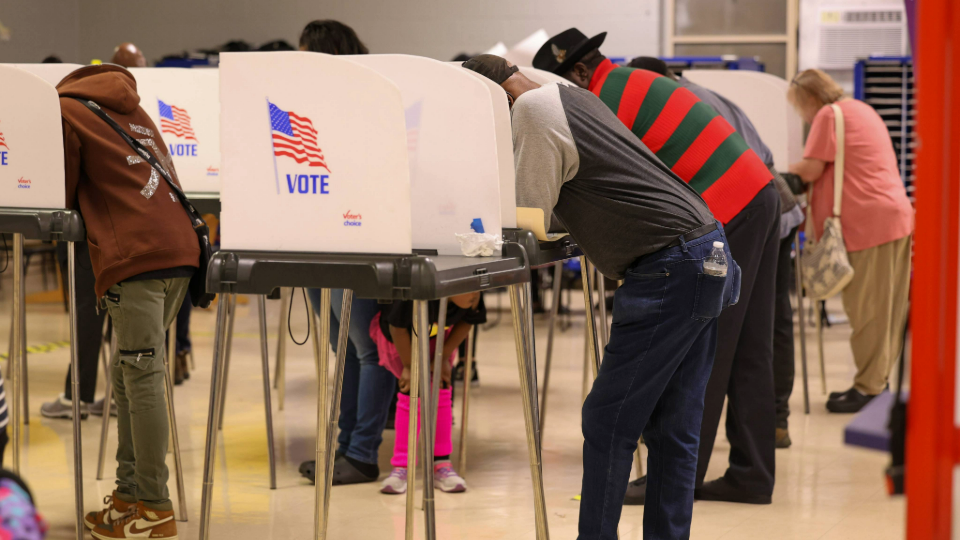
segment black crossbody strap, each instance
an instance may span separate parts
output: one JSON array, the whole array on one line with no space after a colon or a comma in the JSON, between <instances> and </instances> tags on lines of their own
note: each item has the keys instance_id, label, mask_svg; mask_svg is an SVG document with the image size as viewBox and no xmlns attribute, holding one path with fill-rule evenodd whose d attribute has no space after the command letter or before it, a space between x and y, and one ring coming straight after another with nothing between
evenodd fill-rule
<instances>
[{"instance_id":1,"label":"black crossbody strap","mask_svg":"<svg viewBox=\"0 0 960 540\"><path fill-rule=\"evenodd\" d=\"M186 196L178 185L174 183L169 174L162 166L151 152L138 141L132 137L104 111L99 105L92 101L79 98L74 98L102 119L116 131L137 153L141 157L151 165L164 179L172 190L176 195L179 201L193 221L199 220L199 223L194 223L195 227L204 223L199 218L199 214L188 200Z\"/></svg>"}]
</instances>

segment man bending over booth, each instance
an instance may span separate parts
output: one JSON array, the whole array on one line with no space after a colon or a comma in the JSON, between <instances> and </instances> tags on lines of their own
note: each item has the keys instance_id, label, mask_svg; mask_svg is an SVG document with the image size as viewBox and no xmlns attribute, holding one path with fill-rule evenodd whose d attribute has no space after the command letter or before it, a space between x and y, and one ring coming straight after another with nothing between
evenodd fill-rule
<instances>
[{"instance_id":1,"label":"man bending over booth","mask_svg":"<svg viewBox=\"0 0 960 540\"><path fill-rule=\"evenodd\" d=\"M642 433L649 447L650 473L644 525L645 538L685 538L689 536L699 434L705 387L711 371L717 335L717 318L724 307L737 302L740 273L727 248L724 232L698 194L660 162L596 97L586 90L556 84L536 85L502 57L482 55L462 64L501 85L511 105L518 206L541 210L547 231L554 215L606 277L625 280L615 293L614 323L596 381L583 406L582 429L584 434L582 497L579 526L580 539L615 539L635 449ZM717 245L722 245L729 269L722 275L705 273L703 262Z\"/></svg>"},{"instance_id":2,"label":"man bending over booth","mask_svg":"<svg viewBox=\"0 0 960 540\"><path fill-rule=\"evenodd\" d=\"M773 174L730 123L678 82L649 71L616 66L599 52L605 32L589 39L574 27L548 40L534 58L534 67L560 75L596 95L657 158L703 197L715 217L724 225L733 255L743 270L742 303L720 317L716 358L706 393L697 470L696 499L762 504L770 504L774 483L775 453L775 408L773 366L773 329L776 271L779 240L780 199L772 180ZM725 396L728 400L727 433L731 446L728 471L721 478L704 483Z\"/></svg>"}]
</instances>

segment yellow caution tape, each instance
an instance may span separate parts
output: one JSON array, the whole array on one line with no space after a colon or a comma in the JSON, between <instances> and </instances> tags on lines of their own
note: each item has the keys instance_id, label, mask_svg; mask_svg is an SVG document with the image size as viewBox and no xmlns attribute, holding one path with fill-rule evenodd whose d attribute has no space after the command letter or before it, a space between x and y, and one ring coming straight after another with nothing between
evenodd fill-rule
<instances>
[{"instance_id":1,"label":"yellow caution tape","mask_svg":"<svg viewBox=\"0 0 960 540\"><path fill-rule=\"evenodd\" d=\"M39 345L28 346L26 350L28 355L33 354L46 353L69 347L71 343L67 340L55 341ZM5 360L8 358L8 354L0 354L0 360Z\"/></svg>"}]
</instances>

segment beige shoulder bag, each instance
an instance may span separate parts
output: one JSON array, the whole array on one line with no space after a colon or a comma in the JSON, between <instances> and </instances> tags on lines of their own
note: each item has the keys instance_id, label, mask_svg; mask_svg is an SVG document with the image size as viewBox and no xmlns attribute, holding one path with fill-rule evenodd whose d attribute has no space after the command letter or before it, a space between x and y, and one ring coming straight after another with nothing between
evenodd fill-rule
<instances>
[{"instance_id":1,"label":"beige shoulder bag","mask_svg":"<svg viewBox=\"0 0 960 540\"><path fill-rule=\"evenodd\" d=\"M843 113L837 104L832 104L835 116L836 154L834 165L834 196L833 215L825 220L822 237L817 241L812 214L812 185L808 192L807 219L807 242L801 258L803 281L808 297L814 300L822 300L833 296L843 290L853 278L854 271L849 262L843 238L840 218L844 171L844 146L845 138Z\"/></svg>"}]
</instances>

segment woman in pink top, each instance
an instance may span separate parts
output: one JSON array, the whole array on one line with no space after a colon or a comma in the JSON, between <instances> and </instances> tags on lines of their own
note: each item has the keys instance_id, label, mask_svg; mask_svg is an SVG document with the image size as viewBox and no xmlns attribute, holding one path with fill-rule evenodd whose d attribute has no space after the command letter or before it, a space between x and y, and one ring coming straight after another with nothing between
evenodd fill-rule
<instances>
[{"instance_id":1,"label":"woman in pink top","mask_svg":"<svg viewBox=\"0 0 960 540\"><path fill-rule=\"evenodd\" d=\"M789 170L813 185L812 201L813 227L818 239L822 235L824 220L833 213L834 161L836 153L835 114L831 104L836 103L841 109L845 126L843 186L841 205L841 227L850 262L855 271L854 278L842 293L843 303L853 330L850 340L857 369L853 387L845 392L831 394L827 407L831 412L857 412L887 386L889 374L901 352L907 315L914 211L906 194L889 133L877 112L867 104L844 96L841 88L823 71L812 69L798 74L791 84L788 98L810 128L802 161L792 165Z\"/></svg>"}]
</instances>

